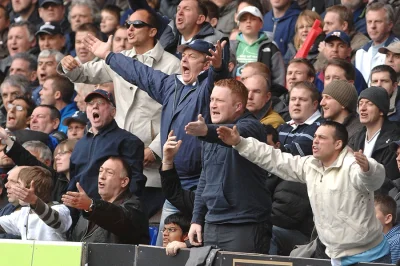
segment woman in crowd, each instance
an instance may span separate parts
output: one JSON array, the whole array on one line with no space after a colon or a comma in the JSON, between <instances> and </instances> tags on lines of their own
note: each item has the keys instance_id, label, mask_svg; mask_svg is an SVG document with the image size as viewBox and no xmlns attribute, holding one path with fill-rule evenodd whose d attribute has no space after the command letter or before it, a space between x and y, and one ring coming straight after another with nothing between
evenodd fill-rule
<instances>
[{"instance_id":1,"label":"woman in crowd","mask_svg":"<svg viewBox=\"0 0 400 266\"><path fill-rule=\"evenodd\" d=\"M57 172L53 192L53 199L60 200L62 195L66 192L67 187L70 180L70 158L73 150L76 144L77 140L65 140L59 144L56 148L54 152L54 160L53 169Z\"/></svg>"},{"instance_id":2,"label":"woman in crowd","mask_svg":"<svg viewBox=\"0 0 400 266\"><path fill-rule=\"evenodd\" d=\"M288 50L284 56L284 60L286 67L291 59L293 59L298 51L302 46L311 30L314 23L317 19L321 21L320 28L323 29L323 22L319 14L313 11L309 10L303 10L300 14L296 23L295 30L295 35L292 42L288 44ZM309 52L307 58L312 64L315 62L319 52L318 47L319 43L324 40L325 36L322 32L317 38L314 43Z\"/></svg>"}]
</instances>

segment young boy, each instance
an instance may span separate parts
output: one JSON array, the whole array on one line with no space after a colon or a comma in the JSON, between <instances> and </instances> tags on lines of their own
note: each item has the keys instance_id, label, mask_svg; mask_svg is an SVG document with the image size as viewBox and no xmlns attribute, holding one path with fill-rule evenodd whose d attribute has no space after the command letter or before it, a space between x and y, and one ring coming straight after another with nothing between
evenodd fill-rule
<instances>
[{"instance_id":1,"label":"young boy","mask_svg":"<svg viewBox=\"0 0 400 266\"><path fill-rule=\"evenodd\" d=\"M231 41L231 47L232 51L236 52L236 56L238 64L236 75L236 79L240 79L242 67L247 63L252 62L261 62L267 65L271 71L272 83L276 84L285 85L285 68L282 56L278 48L266 34L261 31L263 24L263 17L259 9L254 6L247 6L240 11L237 16L237 20L239 21L239 29L240 33L236 36L236 41Z\"/></svg>"},{"instance_id":2,"label":"young boy","mask_svg":"<svg viewBox=\"0 0 400 266\"><path fill-rule=\"evenodd\" d=\"M22 167L16 167L9 172L8 181L6 184L9 198L13 198L19 201L20 205L23 206L20 211L17 211L5 216L0 217L0 232L21 236L22 240L60 241L66 241L65 233L72 224L69 210L65 205L50 203L53 185L51 172L39 166L24 166Z\"/></svg>"},{"instance_id":3,"label":"young boy","mask_svg":"<svg viewBox=\"0 0 400 266\"><path fill-rule=\"evenodd\" d=\"M392 263L395 265L400 258L400 225L396 224L397 206L395 200L391 197L387 195L375 195L375 210L377 219L380 221L383 227L383 232L389 243L391 255Z\"/></svg>"},{"instance_id":4,"label":"young boy","mask_svg":"<svg viewBox=\"0 0 400 266\"><path fill-rule=\"evenodd\" d=\"M190 226L190 219L182 214L178 212L167 217L164 222L164 227L162 231L163 233L163 245L166 249L166 255L176 256L178 250L182 248L186 248L191 247L190 242L188 242L188 233Z\"/></svg>"}]
</instances>

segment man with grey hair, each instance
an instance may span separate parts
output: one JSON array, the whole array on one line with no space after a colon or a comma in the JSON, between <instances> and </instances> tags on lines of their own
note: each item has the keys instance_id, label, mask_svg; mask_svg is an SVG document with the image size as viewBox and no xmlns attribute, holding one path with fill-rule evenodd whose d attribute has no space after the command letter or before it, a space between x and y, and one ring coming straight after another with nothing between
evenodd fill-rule
<instances>
[{"instance_id":1,"label":"man with grey hair","mask_svg":"<svg viewBox=\"0 0 400 266\"><path fill-rule=\"evenodd\" d=\"M370 36L371 40L356 52L355 66L362 74L367 84L369 85L371 69L378 65L384 64L386 56L385 54L378 53L379 48L388 46L390 44L400 40L391 32L394 24L394 13L393 9L390 5L377 2L378 3L373 3L367 7L366 13L367 29L368 35Z\"/></svg>"},{"instance_id":2,"label":"man with grey hair","mask_svg":"<svg viewBox=\"0 0 400 266\"><path fill-rule=\"evenodd\" d=\"M12 57L18 53L27 52L36 55L37 50L36 46L35 31L35 26L28 22L25 21L21 22L13 23L10 27L8 32L7 41L7 47L9 52L9 56L1 60L0 61L0 72L7 76L10 65L11 65Z\"/></svg>"},{"instance_id":3,"label":"man with grey hair","mask_svg":"<svg viewBox=\"0 0 400 266\"><path fill-rule=\"evenodd\" d=\"M51 167L52 159L52 153L50 149L47 145L40 141L36 140L31 140L33 141L28 141L22 144L23 147L40 161L48 167Z\"/></svg>"},{"instance_id":4,"label":"man with grey hair","mask_svg":"<svg viewBox=\"0 0 400 266\"><path fill-rule=\"evenodd\" d=\"M37 70L37 75L39 83L39 86L32 90L32 97L36 104L36 105L40 105L41 102L39 94L46 79L50 76L57 75L56 67L61 60L65 56L60 52L56 50L49 49L51 50L45 50L41 51L38 57Z\"/></svg>"},{"instance_id":5,"label":"man with grey hair","mask_svg":"<svg viewBox=\"0 0 400 266\"><path fill-rule=\"evenodd\" d=\"M71 27L71 32L67 36L67 42L69 42L67 45L67 50L71 53L75 48L75 34L78 28L82 25L88 23L94 23L99 21L99 17L100 13L98 7L95 2L96 1L90 0L72 0L70 6L69 5L68 19L70 23Z\"/></svg>"},{"instance_id":6,"label":"man with grey hair","mask_svg":"<svg viewBox=\"0 0 400 266\"><path fill-rule=\"evenodd\" d=\"M5 127L7 113L8 109L8 103L12 102L17 96L21 96L25 94L28 90L30 84L26 77L21 75L13 75L6 78L3 82L0 87L0 92L3 104L0 107L0 125Z\"/></svg>"},{"instance_id":7,"label":"man with grey hair","mask_svg":"<svg viewBox=\"0 0 400 266\"><path fill-rule=\"evenodd\" d=\"M19 53L13 56L11 60L11 64L9 72L9 75L15 75L17 74L25 76L30 82L32 87L33 86L37 85L37 71L36 73L37 65L37 61L36 57L26 52L22 53Z\"/></svg>"}]
</instances>

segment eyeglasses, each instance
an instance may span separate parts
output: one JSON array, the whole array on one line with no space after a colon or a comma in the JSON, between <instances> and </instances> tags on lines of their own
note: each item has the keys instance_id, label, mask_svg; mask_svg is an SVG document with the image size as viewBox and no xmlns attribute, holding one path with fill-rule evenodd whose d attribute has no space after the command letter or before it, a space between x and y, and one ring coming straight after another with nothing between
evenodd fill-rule
<instances>
[{"instance_id":1,"label":"eyeglasses","mask_svg":"<svg viewBox=\"0 0 400 266\"><path fill-rule=\"evenodd\" d=\"M55 157L58 156L62 156L69 153L73 153L70 151L59 151L55 156Z\"/></svg>"},{"instance_id":2,"label":"eyeglasses","mask_svg":"<svg viewBox=\"0 0 400 266\"><path fill-rule=\"evenodd\" d=\"M102 99L97 99L99 100L92 100L88 102L87 103L88 106L94 106L96 104L100 106L105 105L106 103L106 101Z\"/></svg>"},{"instance_id":3,"label":"eyeglasses","mask_svg":"<svg viewBox=\"0 0 400 266\"><path fill-rule=\"evenodd\" d=\"M146 27L155 28L155 27L145 22L140 20L136 20L132 21L126 20L125 24L123 25L128 29L129 29L131 25L132 26L135 28L141 28Z\"/></svg>"},{"instance_id":4,"label":"eyeglasses","mask_svg":"<svg viewBox=\"0 0 400 266\"><path fill-rule=\"evenodd\" d=\"M24 107L20 105L15 105L11 103L8 103L7 107L11 110L12 109L15 107L17 111L23 111L24 109Z\"/></svg>"},{"instance_id":5,"label":"eyeglasses","mask_svg":"<svg viewBox=\"0 0 400 266\"><path fill-rule=\"evenodd\" d=\"M172 227L170 228L165 228L162 230L160 230L164 233L166 230L168 233L169 234L175 232L181 229L173 227Z\"/></svg>"}]
</instances>

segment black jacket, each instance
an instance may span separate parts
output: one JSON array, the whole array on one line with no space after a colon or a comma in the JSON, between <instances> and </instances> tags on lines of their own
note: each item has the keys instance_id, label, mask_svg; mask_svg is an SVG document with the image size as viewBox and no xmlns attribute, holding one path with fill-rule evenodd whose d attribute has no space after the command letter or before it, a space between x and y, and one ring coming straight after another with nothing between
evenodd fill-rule
<instances>
[{"instance_id":1,"label":"black jacket","mask_svg":"<svg viewBox=\"0 0 400 266\"><path fill-rule=\"evenodd\" d=\"M44 164L40 161L28 151L19 143L16 140L11 148L6 154L8 156L14 161L16 165L21 166L40 166L50 171L52 175L53 179L53 184L52 201L61 202L61 198L63 194L67 191L69 181L64 174L58 173L52 168Z\"/></svg>"},{"instance_id":2,"label":"black jacket","mask_svg":"<svg viewBox=\"0 0 400 266\"><path fill-rule=\"evenodd\" d=\"M71 235L73 241L81 242L100 243L134 244L149 244L149 238L148 219L142 210L140 202L138 198L127 190L118 196L116 200L112 203L101 200L94 200L94 206L92 212L87 212L83 211Z\"/></svg>"},{"instance_id":3,"label":"black jacket","mask_svg":"<svg viewBox=\"0 0 400 266\"><path fill-rule=\"evenodd\" d=\"M273 191L272 202L271 221L273 225L283 228L293 230L297 230L305 235L310 237L314 226L312 210L310 204L306 185L296 182L286 181L278 178L278 183Z\"/></svg>"},{"instance_id":4,"label":"black jacket","mask_svg":"<svg viewBox=\"0 0 400 266\"><path fill-rule=\"evenodd\" d=\"M169 170L163 171L160 170L161 181L162 185L162 190L165 197L168 201L182 213L186 216L191 218L194 206L195 192L190 190L184 190L181 185L179 177L175 167Z\"/></svg>"},{"instance_id":5,"label":"black jacket","mask_svg":"<svg viewBox=\"0 0 400 266\"><path fill-rule=\"evenodd\" d=\"M390 150L389 145L392 141L399 140L400 138L400 123L390 121L386 119L385 120L382 126L381 131L376 141L371 157L383 165L384 165L386 173L386 178L384 183L379 193L388 194L389 190L394 187L393 186L390 181L400 178L400 172L397 166L396 157L396 153ZM363 127L361 131L354 135L349 145L354 151L364 150L364 145L366 134L366 127Z\"/></svg>"}]
</instances>

